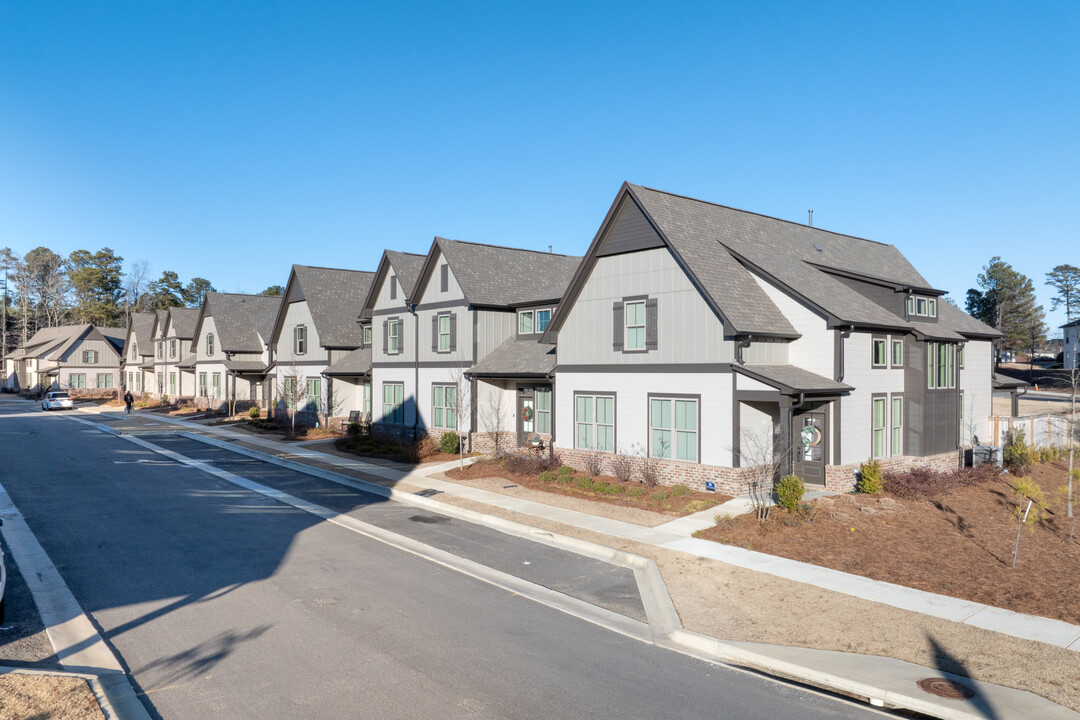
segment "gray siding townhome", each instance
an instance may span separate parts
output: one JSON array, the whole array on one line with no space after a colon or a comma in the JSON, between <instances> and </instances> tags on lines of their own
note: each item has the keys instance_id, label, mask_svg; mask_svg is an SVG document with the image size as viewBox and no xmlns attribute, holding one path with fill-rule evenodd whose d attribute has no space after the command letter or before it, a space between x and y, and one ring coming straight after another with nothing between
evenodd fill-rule
<instances>
[{"instance_id":1,"label":"gray siding townhome","mask_svg":"<svg viewBox=\"0 0 1080 720\"><path fill-rule=\"evenodd\" d=\"M389 279L380 278L373 287L372 298L365 310L377 336L372 355L372 372L376 403L373 414L376 424L397 434L438 436L450 429L467 436L472 449L512 449L526 444L535 434L546 447L551 429L551 373L554 357L550 347L540 345L541 330L547 323L580 258L544 252L435 238L415 277L415 284L404 297L392 297ZM406 345L394 341L399 321Z\"/></svg>"},{"instance_id":2,"label":"gray siding townhome","mask_svg":"<svg viewBox=\"0 0 1080 720\"><path fill-rule=\"evenodd\" d=\"M156 313L133 313L130 318L130 323L125 336L125 352L123 366L123 387L138 397L145 390L152 391L155 381L154 375L155 345L153 338L153 332Z\"/></svg>"},{"instance_id":3,"label":"gray siding townhome","mask_svg":"<svg viewBox=\"0 0 1080 720\"><path fill-rule=\"evenodd\" d=\"M299 401L300 422L318 422L320 418L342 418L362 408L363 398L353 383L335 382L334 377L326 375L327 370L363 345L364 329L357 321L374 277L372 272L293 265L270 335L271 356L267 379L272 407L289 411Z\"/></svg>"},{"instance_id":4,"label":"gray siding townhome","mask_svg":"<svg viewBox=\"0 0 1080 720\"><path fill-rule=\"evenodd\" d=\"M359 321L364 329L364 345L351 355L343 358L328 370L326 374L357 385L363 399L362 410L364 421L377 421L384 432L395 435L401 435L415 426L418 416L416 412L416 323L410 298L425 259L425 255L386 250L381 258L362 308Z\"/></svg>"},{"instance_id":5,"label":"gray siding townhome","mask_svg":"<svg viewBox=\"0 0 1080 720\"><path fill-rule=\"evenodd\" d=\"M181 398L190 399L195 397L195 357L192 347L194 329L199 313L199 308L173 307L156 311L151 336L155 346L154 380L150 388L144 383L144 392L149 392L158 396L167 395L172 401Z\"/></svg>"},{"instance_id":6,"label":"gray siding townhome","mask_svg":"<svg viewBox=\"0 0 1080 720\"><path fill-rule=\"evenodd\" d=\"M1068 323L1062 326L1064 343L1063 346L1063 361L1065 369L1071 369L1080 368L1080 319Z\"/></svg>"},{"instance_id":7,"label":"gray siding townhome","mask_svg":"<svg viewBox=\"0 0 1080 720\"><path fill-rule=\"evenodd\" d=\"M196 403L201 406L218 407L230 403L242 410L253 406L266 407L267 393L266 375L270 360L270 337L281 303L281 297L211 292L206 295L193 331L193 341Z\"/></svg>"},{"instance_id":8,"label":"gray siding townhome","mask_svg":"<svg viewBox=\"0 0 1080 720\"><path fill-rule=\"evenodd\" d=\"M5 385L8 389L20 391L68 390L76 395L83 391L104 391L115 392L121 385L121 363L123 356L125 330L116 328L99 327L89 324L79 324L41 329L23 345L16 348L5 359Z\"/></svg>"},{"instance_id":9,"label":"gray siding townhome","mask_svg":"<svg viewBox=\"0 0 1080 720\"><path fill-rule=\"evenodd\" d=\"M851 490L859 463L875 458L888 467L956 467L959 447L971 443L991 411L991 343L998 333L949 304L893 246L625 183L618 193L543 337L556 346L555 447L569 463L583 466L587 455L598 453L608 462L616 452L654 458L664 482L743 493L747 469L778 458L810 485Z\"/></svg>"}]
</instances>

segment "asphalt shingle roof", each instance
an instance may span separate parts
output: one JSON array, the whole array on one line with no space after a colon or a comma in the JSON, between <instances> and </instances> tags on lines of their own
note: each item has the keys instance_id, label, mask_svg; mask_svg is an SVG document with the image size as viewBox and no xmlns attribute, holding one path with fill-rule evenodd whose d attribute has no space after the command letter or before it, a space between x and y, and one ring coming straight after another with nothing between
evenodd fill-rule
<instances>
[{"instance_id":1,"label":"asphalt shingle roof","mask_svg":"<svg viewBox=\"0 0 1080 720\"><path fill-rule=\"evenodd\" d=\"M374 272L324 268L308 266L294 265L293 270L302 290L323 347L359 347L362 343L362 331L358 318L374 277Z\"/></svg>"},{"instance_id":2,"label":"asphalt shingle roof","mask_svg":"<svg viewBox=\"0 0 1080 720\"><path fill-rule=\"evenodd\" d=\"M172 334L181 339L188 339L193 338L195 326L199 315L200 309L196 308L189 308L173 307L168 309Z\"/></svg>"},{"instance_id":3,"label":"asphalt shingle roof","mask_svg":"<svg viewBox=\"0 0 1080 720\"><path fill-rule=\"evenodd\" d=\"M390 250L386 250L385 254L393 269L400 286L404 290L406 297L411 297L419 278L426 256L420 254L408 253Z\"/></svg>"},{"instance_id":4,"label":"asphalt shingle roof","mask_svg":"<svg viewBox=\"0 0 1080 720\"><path fill-rule=\"evenodd\" d=\"M371 369L371 346L352 350L327 367L323 374L330 376L341 376L354 377L367 375Z\"/></svg>"},{"instance_id":5,"label":"asphalt shingle roof","mask_svg":"<svg viewBox=\"0 0 1080 720\"><path fill-rule=\"evenodd\" d=\"M469 374L479 376L520 376L549 375L555 370L557 357L554 345L541 344L534 339L520 340L512 337L504 342L467 371Z\"/></svg>"},{"instance_id":6,"label":"asphalt shingle roof","mask_svg":"<svg viewBox=\"0 0 1080 720\"><path fill-rule=\"evenodd\" d=\"M793 365L785 364L755 364L739 365L731 366L735 372L760 381L774 387L793 392L843 392L852 391L852 387Z\"/></svg>"},{"instance_id":7,"label":"asphalt shingle roof","mask_svg":"<svg viewBox=\"0 0 1080 720\"><path fill-rule=\"evenodd\" d=\"M831 271L859 276L906 288L929 290L930 286L895 246L832 232L627 183L631 192L701 283L738 333L792 334L791 325L749 274L748 266L772 278L843 323L909 328L913 325L840 281ZM939 315L938 330L993 336L997 332L952 307Z\"/></svg>"},{"instance_id":8,"label":"asphalt shingle roof","mask_svg":"<svg viewBox=\"0 0 1080 720\"><path fill-rule=\"evenodd\" d=\"M137 349L140 355L145 356L152 356L154 352L153 346L152 333L155 317L155 313L133 313L131 316L131 326L130 330L135 340Z\"/></svg>"},{"instance_id":9,"label":"asphalt shingle roof","mask_svg":"<svg viewBox=\"0 0 1080 720\"><path fill-rule=\"evenodd\" d=\"M437 238L435 242L450 266L469 303L482 306L513 307L530 303L561 298L582 258L578 257Z\"/></svg>"},{"instance_id":10,"label":"asphalt shingle roof","mask_svg":"<svg viewBox=\"0 0 1080 720\"><path fill-rule=\"evenodd\" d=\"M271 330L282 300L279 296L252 295L219 293L207 293L206 307L213 319L217 334L217 340L222 350L228 352L256 353L265 350L264 343L269 341Z\"/></svg>"}]
</instances>

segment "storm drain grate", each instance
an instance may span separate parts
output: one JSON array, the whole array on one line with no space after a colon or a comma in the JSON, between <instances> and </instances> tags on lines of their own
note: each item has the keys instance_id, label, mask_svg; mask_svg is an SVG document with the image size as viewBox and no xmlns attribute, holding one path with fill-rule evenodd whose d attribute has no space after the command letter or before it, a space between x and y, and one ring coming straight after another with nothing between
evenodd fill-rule
<instances>
[{"instance_id":1,"label":"storm drain grate","mask_svg":"<svg viewBox=\"0 0 1080 720\"><path fill-rule=\"evenodd\" d=\"M920 680L916 683L920 689L930 694L949 699L969 699L975 696L975 691L971 688L965 685L943 678L926 678Z\"/></svg>"}]
</instances>

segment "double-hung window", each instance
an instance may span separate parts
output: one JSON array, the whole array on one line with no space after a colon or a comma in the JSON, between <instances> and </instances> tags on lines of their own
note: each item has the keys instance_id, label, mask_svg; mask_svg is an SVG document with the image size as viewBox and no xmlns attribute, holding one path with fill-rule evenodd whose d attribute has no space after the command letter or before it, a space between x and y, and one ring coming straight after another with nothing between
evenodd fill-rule
<instances>
[{"instance_id":1,"label":"double-hung window","mask_svg":"<svg viewBox=\"0 0 1080 720\"><path fill-rule=\"evenodd\" d=\"M162 340L157 342L157 358L162 360L164 349L164 341Z\"/></svg>"},{"instance_id":2,"label":"double-hung window","mask_svg":"<svg viewBox=\"0 0 1080 720\"><path fill-rule=\"evenodd\" d=\"M615 399L613 395L588 395L578 394L575 398L576 449L591 449L608 452L615 452Z\"/></svg>"},{"instance_id":3,"label":"double-hung window","mask_svg":"<svg viewBox=\"0 0 1080 720\"><path fill-rule=\"evenodd\" d=\"M537 432L546 434L550 434L551 430L551 389L546 387L543 388L539 387L535 389L535 405L536 427Z\"/></svg>"},{"instance_id":4,"label":"double-hung window","mask_svg":"<svg viewBox=\"0 0 1080 720\"><path fill-rule=\"evenodd\" d=\"M451 348L451 315L440 315L438 318L438 352L449 352Z\"/></svg>"},{"instance_id":5,"label":"double-hung window","mask_svg":"<svg viewBox=\"0 0 1080 720\"><path fill-rule=\"evenodd\" d=\"M282 393L285 406L287 410L291 410L295 408L296 389L296 379L291 377L285 377L282 382Z\"/></svg>"},{"instance_id":6,"label":"double-hung window","mask_svg":"<svg viewBox=\"0 0 1080 720\"><path fill-rule=\"evenodd\" d=\"M626 302L624 306L624 321L625 325L624 348L628 350L645 350L646 323L645 300L640 301Z\"/></svg>"},{"instance_id":7,"label":"double-hung window","mask_svg":"<svg viewBox=\"0 0 1080 720\"><path fill-rule=\"evenodd\" d=\"M892 342L892 367L902 367L904 358L904 345L903 341L894 339Z\"/></svg>"},{"instance_id":8,"label":"double-hung window","mask_svg":"<svg viewBox=\"0 0 1080 720\"><path fill-rule=\"evenodd\" d=\"M887 359L886 348L887 342L885 338L872 338L872 367L885 367L887 364Z\"/></svg>"},{"instance_id":9,"label":"double-hung window","mask_svg":"<svg viewBox=\"0 0 1080 720\"><path fill-rule=\"evenodd\" d=\"M365 347L370 347L372 343L372 330L370 325L366 325L363 329L363 341Z\"/></svg>"},{"instance_id":10,"label":"double-hung window","mask_svg":"<svg viewBox=\"0 0 1080 720\"><path fill-rule=\"evenodd\" d=\"M199 372L199 397L208 397L208 382L207 373L203 372Z\"/></svg>"},{"instance_id":11,"label":"double-hung window","mask_svg":"<svg viewBox=\"0 0 1080 720\"><path fill-rule=\"evenodd\" d=\"M317 378L308 378L306 382L306 410L310 412L322 412L322 406L321 379Z\"/></svg>"},{"instance_id":12,"label":"double-hung window","mask_svg":"<svg viewBox=\"0 0 1080 720\"><path fill-rule=\"evenodd\" d=\"M903 444L902 440L903 432L903 397L900 395L893 395L891 399L891 437L890 454L897 457L903 453Z\"/></svg>"},{"instance_id":13,"label":"double-hung window","mask_svg":"<svg viewBox=\"0 0 1080 720\"><path fill-rule=\"evenodd\" d=\"M387 350L388 354L396 354L400 353L401 342L401 321L396 319L394 320L389 320L387 326Z\"/></svg>"},{"instance_id":14,"label":"double-hung window","mask_svg":"<svg viewBox=\"0 0 1080 720\"><path fill-rule=\"evenodd\" d=\"M886 418L887 402L885 397L872 397L872 451L871 455L873 459L885 458L886 454L886 427L887 423Z\"/></svg>"},{"instance_id":15,"label":"double-hung window","mask_svg":"<svg viewBox=\"0 0 1080 720\"><path fill-rule=\"evenodd\" d=\"M306 325L297 325L294 329L294 355L306 355L307 345Z\"/></svg>"},{"instance_id":16,"label":"double-hung window","mask_svg":"<svg viewBox=\"0 0 1080 720\"><path fill-rule=\"evenodd\" d=\"M536 310L536 332L543 333L550 322L551 314L551 309Z\"/></svg>"},{"instance_id":17,"label":"double-hung window","mask_svg":"<svg viewBox=\"0 0 1080 720\"><path fill-rule=\"evenodd\" d=\"M177 350L177 340L171 338L169 347L171 348L169 352L170 358L176 358Z\"/></svg>"},{"instance_id":18,"label":"double-hung window","mask_svg":"<svg viewBox=\"0 0 1080 720\"><path fill-rule=\"evenodd\" d=\"M698 399L664 398L651 397L649 419L650 445L650 457L669 458L697 462L699 453L698 411L699 403Z\"/></svg>"},{"instance_id":19,"label":"double-hung window","mask_svg":"<svg viewBox=\"0 0 1080 720\"><path fill-rule=\"evenodd\" d=\"M404 425L404 406L403 402L404 394L404 383L383 383L383 422L390 424Z\"/></svg>"},{"instance_id":20,"label":"double-hung window","mask_svg":"<svg viewBox=\"0 0 1080 720\"><path fill-rule=\"evenodd\" d=\"M85 364L96 364L97 360L97 350L85 350L83 354L83 359Z\"/></svg>"},{"instance_id":21,"label":"double-hung window","mask_svg":"<svg viewBox=\"0 0 1080 720\"><path fill-rule=\"evenodd\" d=\"M433 426L437 428L454 430L457 426L457 388L453 385L433 385Z\"/></svg>"},{"instance_id":22,"label":"double-hung window","mask_svg":"<svg viewBox=\"0 0 1080 720\"><path fill-rule=\"evenodd\" d=\"M208 357L214 355L214 333L208 333L206 339L206 349Z\"/></svg>"},{"instance_id":23,"label":"double-hung window","mask_svg":"<svg viewBox=\"0 0 1080 720\"><path fill-rule=\"evenodd\" d=\"M169 395L175 397L176 393L176 372L169 372Z\"/></svg>"},{"instance_id":24,"label":"double-hung window","mask_svg":"<svg viewBox=\"0 0 1080 720\"><path fill-rule=\"evenodd\" d=\"M100 389L112 388L112 383L113 377L111 373L99 373L97 376L97 387Z\"/></svg>"},{"instance_id":25,"label":"double-hung window","mask_svg":"<svg viewBox=\"0 0 1080 720\"><path fill-rule=\"evenodd\" d=\"M219 400L222 396L221 387L221 373L212 373L211 378L212 397Z\"/></svg>"},{"instance_id":26,"label":"double-hung window","mask_svg":"<svg viewBox=\"0 0 1080 720\"><path fill-rule=\"evenodd\" d=\"M951 343L927 342L927 376L929 389L943 389L956 387L956 344Z\"/></svg>"},{"instance_id":27,"label":"double-hung window","mask_svg":"<svg viewBox=\"0 0 1080 720\"><path fill-rule=\"evenodd\" d=\"M77 374L71 374L69 377L69 384L72 389L81 389L85 388L86 380L86 375L82 373Z\"/></svg>"}]
</instances>

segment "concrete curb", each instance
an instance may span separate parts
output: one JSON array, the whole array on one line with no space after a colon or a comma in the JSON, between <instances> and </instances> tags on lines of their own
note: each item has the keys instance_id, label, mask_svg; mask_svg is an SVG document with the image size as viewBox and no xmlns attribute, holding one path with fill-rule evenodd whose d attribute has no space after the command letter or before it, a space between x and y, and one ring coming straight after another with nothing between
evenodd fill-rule
<instances>
[{"instance_id":1,"label":"concrete curb","mask_svg":"<svg viewBox=\"0 0 1080 720\"><path fill-rule=\"evenodd\" d=\"M41 675L79 678L87 682L102 712L107 720L131 717L118 712L111 700L106 686L115 684L113 678L122 676L101 676L93 674L49 670L45 669L16 667L0 666L0 675L8 674L17 675Z\"/></svg>"}]
</instances>

